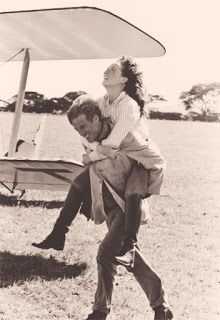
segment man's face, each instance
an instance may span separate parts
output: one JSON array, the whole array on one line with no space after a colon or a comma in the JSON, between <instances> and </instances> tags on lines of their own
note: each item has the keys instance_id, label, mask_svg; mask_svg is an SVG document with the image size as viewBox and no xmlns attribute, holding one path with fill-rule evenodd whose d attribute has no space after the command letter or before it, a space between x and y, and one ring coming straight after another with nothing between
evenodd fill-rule
<instances>
[{"instance_id":1,"label":"man's face","mask_svg":"<svg viewBox=\"0 0 220 320\"><path fill-rule=\"evenodd\" d=\"M90 142L93 142L97 140L100 134L101 130L101 121L100 121L98 116L96 114L91 121L87 119L85 114L81 114L76 118L72 120L72 124L75 130L79 132L79 134L85 138Z\"/></svg>"},{"instance_id":2,"label":"man's face","mask_svg":"<svg viewBox=\"0 0 220 320\"><path fill-rule=\"evenodd\" d=\"M122 72L121 68L120 63L113 63L106 69L103 76L103 80L102 82L103 86L108 87L110 87L122 85L127 81L127 78L123 76L122 77Z\"/></svg>"}]
</instances>

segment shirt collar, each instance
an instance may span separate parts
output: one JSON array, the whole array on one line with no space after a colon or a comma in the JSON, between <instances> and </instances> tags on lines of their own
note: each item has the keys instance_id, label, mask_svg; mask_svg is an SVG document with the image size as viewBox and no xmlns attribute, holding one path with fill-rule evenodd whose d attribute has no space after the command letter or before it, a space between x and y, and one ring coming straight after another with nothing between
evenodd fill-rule
<instances>
[{"instance_id":1,"label":"shirt collar","mask_svg":"<svg viewBox=\"0 0 220 320\"><path fill-rule=\"evenodd\" d=\"M113 105L116 103L117 103L121 100L127 95L125 91L122 91L116 99L110 104L109 102L109 98L106 94L106 102L108 106Z\"/></svg>"},{"instance_id":2,"label":"shirt collar","mask_svg":"<svg viewBox=\"0 0 220 320\"><path fill-rule=\"evenodd\" d=\"M102 142L101 141L107 138L111 131L111 120L108 118L104 118L102 122L102 126L100 134L97 140L98 142Z\"/></svg>"}]
</instances>

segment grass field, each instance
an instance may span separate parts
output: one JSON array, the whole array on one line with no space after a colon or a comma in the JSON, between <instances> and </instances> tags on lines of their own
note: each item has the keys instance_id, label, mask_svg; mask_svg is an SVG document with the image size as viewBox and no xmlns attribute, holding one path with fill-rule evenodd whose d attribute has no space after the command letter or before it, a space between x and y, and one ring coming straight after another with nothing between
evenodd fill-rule
<instances>
[{"instance_id":1,"label":"grass field","mask_svg":"<svg viewBox=\"0 0 220 320\"><path fill-rule=\"evenodd\" d=\"M141 227L139 238L140 247L146 258L161 276L175 314L175 320L220 320L220 223L219 219L220 207L220 166L219 162L220 148L220 127L218 123L210 123L163 121L151 120L149 124L152 136L158 144L167 161L168 165L163 197L154 197L150 199L153 216L153 220L150 225ZM50 232L66 193L39 192L27 191L22 200L18 201L4 190L0 190L0 288L0 320L16 320L85 319L91 308L96 282L96 254L98 245L106 231L105 225L96 226L91 222L87 223L83 215L77 217L68 234L64 252L42 251L31 246L32 241L40 241ZM120 267L115 284L112 311L108 319L133 320L153 319L153 315L146 298L131 274ZM50 157L72 157L80 161L82 151L77 137L63 116L48 116L41 156ZM12 115L0 113L2 129L5 137L2 141L2 150L7 146ZM37 125L38 116L25 115L21 135L32 135L32 131Z\"/></svg>"}]
</instances>

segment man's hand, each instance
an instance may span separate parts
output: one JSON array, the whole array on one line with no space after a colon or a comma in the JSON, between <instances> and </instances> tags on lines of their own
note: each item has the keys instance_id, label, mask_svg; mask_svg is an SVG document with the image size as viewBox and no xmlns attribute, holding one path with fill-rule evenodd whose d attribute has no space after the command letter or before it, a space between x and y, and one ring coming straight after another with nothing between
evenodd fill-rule
<instances>
[{"instance_id":1,"label":"man's hand","mask_svg":"<svg viewBox=\"0 0 220 320\"><path fill-rule=\"evenodd\" d=\"M82 157L82 161L84 166L87 166L92 163L92 162L90 158L87 154L83 154Z\"/></svg>"}]
</instances>

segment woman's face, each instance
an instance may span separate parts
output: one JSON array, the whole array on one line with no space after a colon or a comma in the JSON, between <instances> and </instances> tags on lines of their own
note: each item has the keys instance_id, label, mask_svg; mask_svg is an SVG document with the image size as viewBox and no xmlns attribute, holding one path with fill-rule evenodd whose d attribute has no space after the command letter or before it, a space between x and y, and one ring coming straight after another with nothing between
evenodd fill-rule
<instances>
[{"instance_id":1,"label":"woman's face","mask_svg":"<svg viewBox=\"0 0 220 320\"><path fill-rule=\"evenodd\" d=\"M103 79L102 83L104 87L111 87L124 86L124 85L127 80L127 78L123 76L122 75L122 71L120 63L116 63L116 62L112 64L104 71Z\"/></svg>"}]
</instances>

